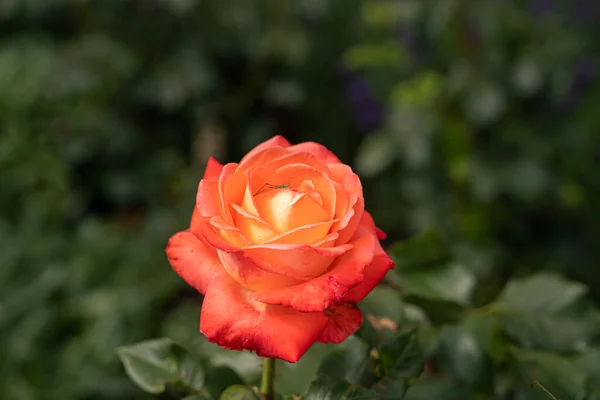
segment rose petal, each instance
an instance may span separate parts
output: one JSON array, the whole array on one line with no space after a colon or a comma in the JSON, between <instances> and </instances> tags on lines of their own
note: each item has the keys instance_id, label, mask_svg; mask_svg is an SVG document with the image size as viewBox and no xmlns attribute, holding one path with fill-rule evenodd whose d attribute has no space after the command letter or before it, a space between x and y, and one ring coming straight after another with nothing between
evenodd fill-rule
<instances>
[{"instance_id":1,"label":"rose petal","mask_svg":"<svg viewBox=\"0 0 600 400\"><path fill-rule=\"evenodd\" d=\"M219 192L219 197L221 202L222 210L222 215L225 220L230 223L233 223L231 212L229 208L230 203L227 198L226 193L227 188L232 177L234 175L237 168L237 164L233 163L229 163L224 166L220 178L218 182Z\"/></svg>"},{"instance_id":2,"label":"rose petal","mask_svg":"<svg viewBox=\"0 0 600 400\"><path fill-rule=\"evenodd\" d=\"M232 202L236 204L241 204L245 193L248 181L247 172L257 168L262 167L272 159L273 159L289 153L284 147L273 147L254 154L250 157L245 157L243 161L237 166L235 171L233 174L227 181L225 192L225 197L228 203Z\"/></svg>"},{"instance_id":3,"label":"rose petal","mask_svg":"<svg viewBox=\"0 0 600 400\"><path fill-rule=\"evenodd\" d=\"M373 258L375 239L373 235L365 235L350 242L354 247L343 255L335 260L330 271L320 276L298 285L281 290L277 290L253 293L250 298L264 303L291 307L299 311L322 311L333 303L340 300L350 289L363 281L365 267L370 264Z\"/></svg>"},{"instance_id":4,"label":"rose petal","mask_svg":"<svg viewBox=\"0 0 600 400\"><path fill-rule=\"evenodd\" d=\"M260 216L271 226L280 233L284 233L305 225L318 224L329 220L329 216L327 212L319 203L309 196L294 190L288 189L277 189L257 197L255 201Z\"/></svg>"},{"instance_id":5,"label":"rose petal","mask_svg":"<svg viewBox=\"0 0 600 400\"><path fill-rule=\"evenodd\" d=\"M199 184L196 199L196 207L202 216L209 217L222 214L223 208L219 191L219 184L217 180L212 180L202 179Z\"/></svg>"},{"instance_id":6,"label":"rose petal","mask_svg":"<svg viewBox=\"0 0 600 400\"><path fill-rule=\"evenodd\" d=\"M218 250L218 256L224 268L229 274L233 278L240 284L245 287L252 290L270 290L288 287L301 283L301 281L282 275L266 271L259 268L247 257L240 251L230 253Z\"/></svg>"},{"instance_id":7,"label":"rose petal","mask_svg":"<svg viewBox=\"0 0 600 400\"><path fill-rule=\"evenodd\" d=\"M266 305L248 300L247 295L248 291L227 275L220 279L213 281L209 287L202 306L200 325L200 331L207 337L208 341L215 343L222 347L234 350L246 350L255 351L259 356L278 358L291 363L298 361L321 334L329 321L324 312L312 313L304 313L281 307Z\"/></svg>"},{"instance_id":8,"label":"rose petal","mask_svg":"<svg viewBox=\"0 0 600 400\"><path fill-rule=\"evenodd\" d=\"M257 208L256 197L277 189L275 187L286 186L280 180L278 174L274 171L265 167L257 167L247 171L246 188L243 199L242 206L249 211L257 215L261 215Z\"/></svg>"},{"instance_id":9,"label":"rose petal","mask_svg":"<svg viewBox=\"0 0 600 400\"><path fill-rule=\"evenodd\" d=\"M319 203L322 207L323 205L323 199L321 195L315 189L315 187L312 181L310 181L304 180L296 189L296 190L309 196ZM330 214L330 218L334 217Z\"/></svg>"},{"instance_id":10,"label":"rose petal","mask_svg":"<svg viewBox=\"0 0 600 400\"><path fill-rule=\"evenodd\" d=\"M201 215L199 210L195 207L194 207L192 215L190 222L190 231L199 238L203 237L202 236L201 231L201 224L205 223L210 219L207 217L205 217Z\"/></svg>"},{"instance_id":11,"label":"rose petal","mask_svg":"<svg viewBox=\"0 0 600 400\"><path fill-rule=\"evenodd\" d=\"M305 165L310 167L329 176L331 175L328 165L310 152L290 152L288 147L288 153L283 155L268 162L265 166L274 170L276 170L289 165Z\"/></svg>"},{"instance_id":12,"label":"rose petal","mask_svg":"<svg viewBox=\"0 0 600 400\"><path fill-rule=\"evenodd\" d=\"M330 179L326 173L317 170L309 166L298 164L292 164L281 167L276 171L282 181L289 183L290 188L298 188L305 185L304 182L310 182L321 198L320 203L326 211L328 215L328 219L333 219L336 207L336 191L334 186L334 182Z\"/></svg>"},{"instance_id":13,"label":"rose petal","mask_svg":"<svg viewBox=\"0 0 600 400\"><path fill-rule=\"evenodd\" d=\"M318 342L325 343L332 343L337 344L341 343L349 336L355 333L361 327L363 320L363 316L361 312L354 303L343 303L339 304L334 304L325 311L329 318L328 323L318 340Z\"/></svg>"},{"instance_id":14,"label":"rose petal","mask_svg":"<svg viewBox=\"0 0 600 400\"><path fill-rule=\"evenodd\" d=\"M212 157L211 156L208 160L205 170L203 179L211 180L212 179L218 179L220 175L223 168L223 165L218 162L217 160Z\"/></svg>"},{"instance_id":15,"label":"rose petal","mask_svg":"<svg viewBox=\"0 0 600 400\"><path fill-rule=\"evenodd\" d=\"M382 230L378 228L376 228L376 233L379 240L385 240L387 238L387 234Z\"/></svg>"},{"instance_id":16,"label":"rose petal","mask_svg":"<svg viewBox=\"0 0 600 400\"><path fill-rule=\"evenodd\" d=\"M208 220L210 226L216 228L220 235L222 239L226 240L229 244L234 246L234 248L241 248L250 245L251 243L238 228L232 225L226 221L223 217L219 216L214 216ZM203 236L203 233L199 234Z\"/></svg>"},{"instance_id":17,"label":"rose petal","mask_svg":"<svg viewBox=\"0 0 600 400\"><path fill-rule=\"evenodd\" d=\"M242 246L237 245L232 239L241 240L245 240L237 228L227 226L224 220L220 216L216 216L205 222L197 224L197 228L199 232L199 236L211 246L218 250L222 250L228 252L237 252ZM231 239L223 237L227 234L231 235Z\"/></svg>"},{"instance_id":18,"label":"rose petal","mask_svg":"<svg viewBox=\"0 0 600 400\"><path fill-rule=\"evenodd\" d=\"M283 244L262 244L246 247L243 250L253 261L258 267L265 270L292 277L292 278L305 281L316 277L324 273L334 260L352 248L353 246L349 244L328 248L316 248L312 246L305 245Z\"/></svg>"},{"instance_id":19,"label":"rose petal","mask_svg":"<svg viewBox=\"0 0 600 400\"><path fill-rule=\"evenodd\" d=\"M357 175L353 173L350 167L342 164L334 164L330 166L335 180L341 184L344 192L348 194L348 206L351 207L341 218L339 225L333 227L333 229L339 229L340 236L337 242L339 244L344 243L352 237L362 217L364 210L364 200L360 180ZM336 210L336 217L341 217L338 213L340 210ZM341 196L338 192L338 198Z\"/></svg>"},{"instance_id":20,"label":"rose petal","mask_svg":"<svg viewBox=\"0 0 600 400\"><path fill-rule=\"evenodd\" d=\"M279 234L268 224L256 215L235 204L230 204L234 211L233 213L233 217L235 225L250 242L255 243L263 243L269 241Z\"/></svg>"},{"instance_id":21,"label":"rose petal","mask_svg":"<svg viewBox=\"0 0 600 400\"><path fill-rule=\"evenodd\" d=\"M290 142L282 136L277 135L266 141L259 144L246 154L241 160L240 164L245 163L256 155L268 149L275 147L279 147L286 148L291 146Z\"/></svg>"},{"instance_id":22,"label":"rose petal","mask_svg":"<svg viewBox=\"0 0 600 400\"><path fill-rule=\"evenodd\" d=\"M394 268L394 262L385 252L380 244L379 240L375 240L375 254L372 262L364 269L364 279L360 284L353 288L344 296L343 301L358 302L368 295L373 289L384 277L387 271ZM370 213L365 211L357 229L357 234L370 234L377 238L378 230Z\"/></svg>"},{"instance_id":23,"label":"rose petal","mask_svg":"<svg viewBox=\"0 0 600 400\"><path fill-rule=\"evenodd\" d=\"M226 274L214 248L211 248L198 239L195 235L188 231L183 231L176 234L169 239L166 249L166 253L170 264L175 272L188 284L200 292L204 294L213 278Z\"/></svg>"},{"instance_id":24,"label":"rose petal","mask_svg":"<svg viewBox=\"0 0 600 400\"><path fill-rule=\"evenodd\" d=\"M364 279L359 285L353 288L343 297L342 301L359 302L365 298L378 284L389 270L394 268L394 263L392 259L384 253L385 254L376 254L371 264L366 267L364 271Z\"/></svg>"},{"instance_id":25,"label":"rose petal","mask_svg":"<svg viewBox=\"0 0 600 400\"><path fill-rule=\"evenodd\" d=\"M335 220L331 221L328 221L321 223L306 225L292 230L272 238L264 242L264 244L298 244L313 245L315 242L315 238L322 239L328 232Z\"/></svg>"},{"instance_id":26,"label":"rose petal","mask_svg":"<svg viewBox=\"0 0 600 400\"><path fill-rule=\"evenodd\" d=\"M288 150L295 152L309 152L314 155L328 164L336 164L341 162L336 155L324 146L315 142L305 142L299 144L288 147Z\"/></svg>"},{"instance_id":27,"label":"rose petal","mask_svg":"<svg viewBox=\"0 0 600 400\"><path fill-rule=\"evenodd\" d=\"M312 244L315 247L330 247L334 246L339 236L339 232L331 232L326 236L322 239ZM337 220L332 221L335 223Z\"/></svg>"}]
</instances>

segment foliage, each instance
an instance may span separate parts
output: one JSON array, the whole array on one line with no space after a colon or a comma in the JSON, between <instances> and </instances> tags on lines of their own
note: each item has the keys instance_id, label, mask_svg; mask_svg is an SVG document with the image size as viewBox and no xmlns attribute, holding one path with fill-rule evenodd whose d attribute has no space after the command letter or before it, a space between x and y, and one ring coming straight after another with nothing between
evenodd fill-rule
<instances>
[{"instance_id":1,"label":"foliage","mask_svg":"<svg viewBox=\"0 0 600 400\"><path fill-rule=\"evenodd\" d=\"M537 382L559 399L600 399L599 299L600 293L597 175L600 88L596 74L598 14L591 1L447 0L219 0L76 1L66 0L9 0L0 2L0 291L0 390L6 399L152 399L134 384L162 398L217 399L226 388L228 398L254 398L261 361L247 353L225 351L208 343L197 333L200 298L170 271L163 252L168 236L186 226L205 159L211 154L224 162L238 160L252 146L278 132L293 142L316 140L328 146L361 175L369 211L389 238L386 244L398 265L361 307L367 318L360 331L340 346L315 345L298 364L279 364L276 387L281 394L297 393L304 398L384 398L427 399L549 399Z\"/></svg>"}]
</instances>

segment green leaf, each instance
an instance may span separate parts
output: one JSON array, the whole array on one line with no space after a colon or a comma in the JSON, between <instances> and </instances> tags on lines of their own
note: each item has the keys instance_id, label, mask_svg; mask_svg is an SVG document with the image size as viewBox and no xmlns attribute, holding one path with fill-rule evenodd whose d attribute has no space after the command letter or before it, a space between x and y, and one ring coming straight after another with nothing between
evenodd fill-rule
<instances>
[{"instance_id":1,"label":"green leaf","mask_svg":"<svg viewBox=\"0 0 600 400\"><path fill-rule=\"evenodd\" d=\"M342 348L337 348L324 359L320 366L317 374L320 376L327 376L347 381L352 384L357 385L367 385L371 383L375 380L374 367L374 362L370 355L370 348L364 341L353 335L351 336L343 343Z\"/></svg>"},{"instance_id":2,"label":"green leaf","mask_svg":"<svg viewBox=\"0 0 600 400\"><path fill-rule=\"evenodd\" d=\"M441 346L441 357L443 361L452 372L462 381L472 386L489 392L492 391L492 366L490 361L486 356L476 339L471 333L461 326L449 326L442 329Z\"/></svg>"},{"instance_id":3,"label":"green leaf","mask_svg":"<svg viewBox=\"0 0 600 400\"><path fill-rule=\"evenodd\" d=\"M406 329L399 332L378 348L375 358L377 371L380 376L388 376L394 379L405 378L416 378L422 373L424 366L424 359L418 341L418 337L415 329Z\"/></svg>"},{"instance_id":4,"label":"green leaf","mask_svg":"<svg viewBox=\"0 0 600 400\"><path fill-rule=\"evenodd\" d=\"M472 272L460 264L452 263L440 267L405 273L403 275L403 292L406 297L412 296L432 301L450 302L463 306L469 306L472 294L476 284L476 279Z\"/></svg>"},{"instance_id":5,"label":"green leaf","mask_svg":"<svg viewBox=\"0 0 600 400\"><path fill-rule=\"evenodd\" d=\"M587 346L594 327L590 326L587 321L577 318L538 314L514 313L516 314L499 314L498 317L506 332L514 339L524 347L558 351L562 352L571 351L579 351Z\"/></svg>"},{"instance_id":6,"label":"green leaf","mask_svg":"<svg viewBox=\"0 0 600 400\"><path fill-rule=\"evenodd\" d=\"M388 286L376 286L365 299L360 302L360 308L364 315L372 315L378 317L386 317L397 323L401 322L404 316L404 309L400 293L394 289Z\"/></svg>"},{"instance_id":7,"label":"green leaf","mask_svg":"<svg viewBox=\"0 0 600 400\"><path fill-rule=\"evenodd\" d=\"M383 133L378 133L365 138L359 147L355 163L357 170L361 177L372 177L384 171L396 159L397 153L395 140L393 136Z\"/></svg>"},{"instance_id":8,"label":"green leaf","mask_svg":"<svg viewBox=\"0 0 600 400\"><path fill-rule=\"evenodd\" d=\"M525 383L529 385L535 381L538 381L559 399L582 399L586 394L586 389L587 377L584 371L574 362L555 354L544 352L532 351L521 349L515 349L513 354L518 363L518 368Z\"/></svg>"},{"instance_id":9,"label":"green leaf","mask_svg":"<svg viewBox=\"0 0 600 400\"><path fill-rule=\"evenodd\" d=\"M578 283L568 281L556 275L545 273L540 273L527 278L511 280L506 286L495 304L494 308L511 312L539 312L546 313L559 312L572 305L588 292L585 285Z\"/></svg>"},{"instance_id":10,"label":"green leaf","mask_svg":"<svg viewBox=\"0 0 600 400\"><path fill-rule=\"evenodd\" d=\"M439 378L430 378L420 379L413 383L408 390L404 399L407 400L432 400L436 399L451 400L463 400L469 398L465 392L465 390L456 382L448 378Z\"/></svg>"},{"instance_id":11,"label":"green leaf","mask_svg":"<svg viewBox=\"0 0 600 400\"><path fill-rule=\"evenodd\" d=\"M191 357L186 351L171 340L166 338L147 341L129 346L118 347L117 353L122 362L129 377L142 389L150 393L157 394L164 392L167 384L176 384L189 391L195 392L203 390L204 372L199 362Z\"/></svg>"},{"instance_id":12,"label":"green leaf","mask_svg":"<svg viewBox=\"0 0 600 400\"><path fill-rule=\"evenodd\" d=\"M424 267L435 266L445 263L450 259L447 245L440 231L436 230L430 230L419 234L406 241L398 242L391 246L390 253L396 264L395 270L401 275L408 272L416 272L423 269Z\"/></svg>"},{"instance_id":13,"label":"green leaf","mask_svg":"<svg viewBox=\"0 0 600 400\"><path fill-rule=\"evenodd\" d=\"M600 348L597 347L586 350L576 361L578 367L585 371L589 378L590 383L592 388L600 394Z\"/></svg>"},{"instance_id":14,"label":"green leaf","mask_svg":"<svg viewBox=\"0 0 600 400\"><path fill-rule=\"evenodd\" d=\"M313 381L308 389L301 397L302 400L336 400L353 398L349 396L356 392L358 388L343 380L335 379L325 376L319 376Z\"/></svg>"},{"instance_id":15,"label":"green leaf","mask_svg":"<svg viewBox=\"0 0 600 400\"><path fill-rule=\"evenodd\" d=\"M223 392L219 398L219 400L260 400L261 397L256 390L248 386L244 385L234 385L229 387Z\"/></svg>"},{"instance_id":16,"label":"green leaf","mask_svg":"<svg viewBox=\"0 0 600 400\"><path fill-rule=\"evenodd\" d=\"M590 306L584 309L583 304L576 308L576 304L587 291L585 286L581 284L567 281L560 277L546 273L542 273L534 276L509 282L496 302L490 306L491 315L495 316L509 335L525 347L561 351L571 351L580 350L586 346L591 338L598 329L598 322L599 316L597 310Z\"/></svg>"},{"instance_id":17,"label":"green leaf","mask_svg":"<svg viewBox=\"0 0 600 400\"><path fill-rule=\"evenodd\" d=\"M228 367L224 366L213 366L206 371L205 388L208 393L214 398L219 398L220 394L223 393L226 388L233 385L244 384L244 381L235 371Z\"/></svg>"},{"instance_id":18,"label":"green leaf","mask_svg":"<svg viewBox=\"0 0 600 400\"><path fill-rule=\"evenodd\" d=\"M472 313L462 322L462 326L473 336L481 348L493 359L498 362L501 362L509 349L508 343L503 335L502 326L497 319L490 315L476 313Z\"/></svg>"}]
</instances>

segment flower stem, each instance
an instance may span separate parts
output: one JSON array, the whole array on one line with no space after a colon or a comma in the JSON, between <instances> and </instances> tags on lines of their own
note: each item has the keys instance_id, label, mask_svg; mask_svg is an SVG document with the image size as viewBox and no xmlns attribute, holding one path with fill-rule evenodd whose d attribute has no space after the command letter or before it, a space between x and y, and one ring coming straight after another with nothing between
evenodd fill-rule
<instances>
[{"instance_id":1,"label":"flower stem","mask_svg":"<svg viewBox=\"0 0 600 400\"><path fill-rule=\"evenodd\" d=\"M265 400L273 400L274 398L273 385L274 387L275 365L276 359L272 358L264 358L263 370L261 384L261 393Z\"/></svg>"}]
</instances>

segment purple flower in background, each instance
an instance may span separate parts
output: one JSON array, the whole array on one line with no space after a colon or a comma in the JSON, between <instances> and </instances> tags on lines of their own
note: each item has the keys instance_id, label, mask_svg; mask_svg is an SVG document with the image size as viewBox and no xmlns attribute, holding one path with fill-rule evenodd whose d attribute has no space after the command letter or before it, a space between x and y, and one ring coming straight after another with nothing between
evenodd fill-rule
<instances>
[{"instance_id":1,"label":"purple flower in background","mask_svg":"<svg viewBox=\"0 0 600 400\"><path fill-rule=\"evenodd\" d=\"M383 112L382 105L375 96L371 88L361 75L344 68L342 71L342 75L345 81L346 92L348 101L356 123L359 129L364 132L372 132L380 127L383 119Z\"/></svg>"},{"instance_id":2,"label":"purple flower in background","mask_svg":"<svg viewBox=\"0 0 600 400\"><path fill-rule=\"evenodd\" d=\"M539 16L547 13L554 10L555 12L555 0L530 0L530 9L534 15Z\"/></svg>"},{"instance_id":3,"label":"purple flower in background","mask_svg":"<svg viewBox=\"0 0 600 400\"><path fill-rule=\"evenodd\" d=\"M564 111L568 111L577 106L577 105L582 98L585 91L589 88L590 84L597 76L597 60L589 57L585 57L578 62L574 69L571 86L568 92L558 103L558 107Z\"/></svg>"},{"instance_id":4,"label":"purple flower in background","mask_svg":"<svg viewBox=\"0 0 600 400\"><path fill-rule=\"evenodd\" d=\"M598 18L600 15L600 3L596 0L573 0L568 3L570 7L570 13L572 18L572 22L576 24L587 24L594 25L598 23Z\"/></svg>"}]
</instances>

